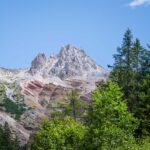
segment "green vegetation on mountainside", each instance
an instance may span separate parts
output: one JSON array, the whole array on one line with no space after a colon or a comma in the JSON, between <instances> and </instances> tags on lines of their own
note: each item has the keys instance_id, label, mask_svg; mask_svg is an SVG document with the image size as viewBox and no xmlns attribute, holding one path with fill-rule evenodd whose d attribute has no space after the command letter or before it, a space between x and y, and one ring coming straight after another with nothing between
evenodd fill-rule
<instances>
[{"instance_id":1,"label":"green vegetation on mountainside","mask_svg":"<svg viewBox=\"0 0 150 150\"><path fill-rule=\"evenodd\" d=\"M14 83L10 84L6 83L0 83L0 110L3 111L10 113L12 116L13 117L18 120L23 113L26 109L25 104L23 102L24 100L22 95L21 95L19 87ZM6 92L7 88L12 89L13 89L13 100L7 97Z\"/></svg>"}]
</instances>

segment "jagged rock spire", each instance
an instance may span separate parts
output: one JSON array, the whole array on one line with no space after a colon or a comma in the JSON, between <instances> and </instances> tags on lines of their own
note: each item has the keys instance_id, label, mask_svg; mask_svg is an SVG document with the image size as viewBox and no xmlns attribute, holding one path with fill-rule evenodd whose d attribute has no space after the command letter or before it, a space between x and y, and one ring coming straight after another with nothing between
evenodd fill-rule
<instances>
[{"instance_id":1,"label":"jagged rock spire","mask_svg":"<svg viewBox=\"0 0 150 150\"><path fill-rule=\"evenodd\" d=\"M77 48L74 46L69 44L63 47L62 47L58 55L56 55L47 59L45 55L43 54L38 54L38 56L32 61L32 65L30 69L30 72L33 74L39 72L45 76L55 76L60 78L63 79L70 77L81 76L87 76L94 73L97 74L97 73L101 74L105 72L105 70L101 67L96 64L85 52L83 49Z\"/></svg>"},{"instance_id":2,"label":"jagged rock spire","mask_svg":"<svg viewBox=\"0 0 150 150\"><path fill-rule=\"evenodd\" d=\"M33 73L37 71L37 70L41 70L42 66L43 68L45 64L47 60L47 59L44 53L39 53L34 59L31 64L30 72L31 71Z\"/></svg>"}]
</instances>

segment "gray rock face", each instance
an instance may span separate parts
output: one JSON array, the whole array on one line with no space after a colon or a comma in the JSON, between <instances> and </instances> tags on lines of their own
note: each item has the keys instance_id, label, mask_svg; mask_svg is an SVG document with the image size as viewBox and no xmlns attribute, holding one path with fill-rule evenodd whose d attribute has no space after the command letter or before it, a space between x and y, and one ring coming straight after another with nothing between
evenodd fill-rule
<instances>
[{"instance_id":1,"label":"gray rock face","mask_svg":"<svg viewBox=\"0 0 150 150\"><path fill-rule=\"evenodd\" d=\"M42 68L45 64L47 60L46 56L44 55L46 54L40 53L39 53L32 62L31 65L30 72L33 74L37 72L35 71L41 70L39 69L43 69Z\"/></svg>"},{"instance_id":2,"label":"gray rock face","mask_svg":"<svg viewBox=\"0 0 150 150\"><path fill-rule=\"evenodd\" d=\"M13 134L14 139L16 137L18 138L19 136L19 142L20 146L25 146L23 145L27 144L28 138L29 140L30 133L21 125L15 120L7 114L8 113L2 112L0 110L0 125L4 126L5 123L8 123L9 127Z\"/></svg>"},{"instance_id":3,"label":"gray rock face","mask_svg":"<svg viewBox=\"0 0 150 150\"><path fill-rule=\"evenodd\" d=\"M95 62L88 57L83 50L77 48L70 45L65 46L67 47L62 47L62 48L58 56L59 57L57 62L56 63L50 71L49 74L55 75L60 77L61 78L66 78L72 76L77 76L81 75L85 72L95 70L97 69Z\"/></svg>"},{"instance_id":4,"label":"gray rock face","mask_svg":"<svg viewBox=\"0 0 150 150\"><path fill-rule=\"evenodd\" d=\"M48 59L45 58L47 57L43 54L39 54L32 62L32 65L30 70L32 74L39 72L44 76L54 76L58 77L62 79L65 79L69 77L74 77L81 76L79 77L88 76L90 73L93 77L93 73L96 74L98 73L100 75L104 74L107 72L102 67L97 65L89 56L87 56L84 50L77 48L71 45L67 45L67 46L62 47L60 52L58 55L52 56Z\"/></svg>"}]
</instances>

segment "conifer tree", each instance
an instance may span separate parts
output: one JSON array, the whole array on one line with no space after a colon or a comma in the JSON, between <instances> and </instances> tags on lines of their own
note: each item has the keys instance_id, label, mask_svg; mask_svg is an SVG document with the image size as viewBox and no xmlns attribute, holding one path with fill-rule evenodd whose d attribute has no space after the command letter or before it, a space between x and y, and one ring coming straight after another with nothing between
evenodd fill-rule
<instances>
[{"instance_id":1,"label":"conifer tree","mask_svg":"<svg viewBox=\"0 0 150 150\"><path fill-rule=\"evenodd\" d=\"M66 115L73 117L75 121L76 120L82 118L82 114L84 111L85 103L82 101L81 101L79 93L75 90L73 90L68 94L67 98L69 102L69 105L66 107L65 114Z\"/></svg>"},{"instance_id":2,"label":"conifer tree","mask_svg":"<svg viewBox=\"0 0 150 150\"><path fill-rule=\"evenodd\" d=\"M124 95L125 100L129 95L131 90L131 84L130 86L131 81L132 71L132 48L133 44L132 39L132 34L130 29L128 29L124 35L122 46L117 49L117 54L116 54L113 56L115 61L114 65L112 66L113 70L111 73L110 77L114 80L113 81L117 82L120 87L122 87L123 90L125 94ZM124 80L125 79L127 80Z\"/></svg>"},{"instance_id":3,"label":"conifer tree","mask_svg":"<svg viewBox=\"0 0 150 150\"><path fill-rule=\"evenodd\" d=\"M122 47L117 49L117 54L114 55L114 59L115 61L113 67L112 65L112 70L110 74L110 79L118 84L119 86L122 90L124 94L124 100L127 100L128 110L133 113L136 117L140 119L141 123L140 127L139 125L138 135L144 134L143 130L146 130L146 132L150 133L149 130L150 125L143 125L143 122L148 122L146 121L148 118L150 109L148 104L150 100L146 97L149 97L149 91L150 85L145 84L149 82L150 66L150 51L142 47L139 39L136 39L133 43L131 31L128 29L124 36L123 41ZM148 113L143 113L142 113L143 111Z\"/></svg>"}]
</instances>

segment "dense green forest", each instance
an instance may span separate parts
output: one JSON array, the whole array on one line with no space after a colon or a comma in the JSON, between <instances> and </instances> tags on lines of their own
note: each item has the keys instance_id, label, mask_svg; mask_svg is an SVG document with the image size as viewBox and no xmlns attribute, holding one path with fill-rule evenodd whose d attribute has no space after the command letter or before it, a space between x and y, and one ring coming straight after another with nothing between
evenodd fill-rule
<instances>
[{"instance_id":1,"label":"dense green forest","mask_svg":"<svg viewBox=\"0 0 150 150\"><path fill-rule=\"evenodd\" d=\"M40 130L36 133L32 135L26 147L29 150L129 150L150 150L150 56L149 45L145 49L141 44L139 39L134 39L130 30L129 29L125 32L121 46L117 48L117 53L113 56L114 60L114 64L108 66L111 68L110 75L106 82L104 81L98 81L97 88L92 94L92 101L87 102L80 100L80 96L76 91L72 91L68 94L68 98L70 101L69 105L65 108L63 112L55 113L52 118L48 120L44 120ZM18 145L17 141L13 141L9 132L6 137L6 128L0 128L0 149L4 150L22 149L17 146ZM5 147L10 145L13 147Z\"/></svg>"}]
</instances>

